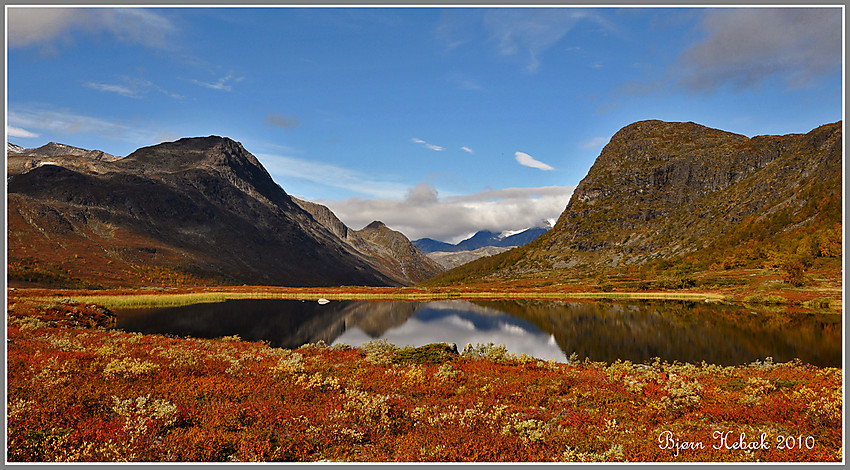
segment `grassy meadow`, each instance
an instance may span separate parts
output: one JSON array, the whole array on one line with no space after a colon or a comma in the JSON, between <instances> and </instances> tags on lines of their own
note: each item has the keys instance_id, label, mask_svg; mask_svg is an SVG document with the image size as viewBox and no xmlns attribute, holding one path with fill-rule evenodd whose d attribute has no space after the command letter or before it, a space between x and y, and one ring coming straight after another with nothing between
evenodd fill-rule
<instances>
[{"instance_id":1,"label":"grassy meadow","mask_svg":"<svg viewBox=\"0 0 850 470\"><path fill-rule=\"evenodd\" d=\"M376 341L357 347L310 344L291 350L233 338L201 339L114 331L114 318L108 308L257 297L256 289L65 291L19 289L9 292L7 315L7 448L9 462L140 461L346 461L713 462L842 462L842 369L809 366L799 362L775 363L769 358L736 367L655 361L600 363L573 356L564 364L511 354L496 344L477 344L459 354L439 344L413 348ZM346 288L335 289L262 289L275 298L413 299L495 297L498 291ZM723 302L723 296L694 293L704 299ZM506 294L533 296L531 290Z\"/></svg>"}]
</instances>

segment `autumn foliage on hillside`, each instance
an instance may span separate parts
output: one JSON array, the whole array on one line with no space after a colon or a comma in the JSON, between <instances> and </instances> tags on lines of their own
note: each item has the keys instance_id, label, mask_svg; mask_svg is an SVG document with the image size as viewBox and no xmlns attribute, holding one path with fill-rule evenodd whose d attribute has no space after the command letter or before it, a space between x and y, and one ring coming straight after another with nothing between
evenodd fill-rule
<instances>
[{"instance_id":1,"label":"autumn foliage on hillside","mask_svg":"<svg viewBox=\"0 0 850 470\"><path fill-rule=\"evenodd\" d=\"M842 370L807 366L796 362L775 365L769 358L739 368L662 362L604 364L572 357L570 363L547 362L524 356L515 356L492 344L472 346L459 355L441 344L413 349L376 341L357 348L311 344L291 351L232 337L212 340L126 333L80 322L68 324L56 314L13 316L8 321L8 357L7 448L9 461L710 461L838 461L842 460ZM766 438L770 448L734 448L740 437L750 443ZM665 436L687 443L703 443L701 450L673 444ZM85 312L83 306L69 306L67 311Z\"/></svg>"}]
</instances>

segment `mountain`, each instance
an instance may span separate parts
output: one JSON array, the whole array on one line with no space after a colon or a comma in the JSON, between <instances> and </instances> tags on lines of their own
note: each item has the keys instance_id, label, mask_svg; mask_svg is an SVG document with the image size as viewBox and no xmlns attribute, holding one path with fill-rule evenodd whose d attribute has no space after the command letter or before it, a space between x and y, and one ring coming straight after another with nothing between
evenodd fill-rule
<instances>
[{"instance_id":1,"label":"mountain","mask_svg":"<svg viewBox=\"0 0 850 470\"><path fill-rule=\"evenodd\" d=\"M422 238L412 242L422 253L441 252L455 251L456 245L428 238Z\"/></svg>"},{"instance_id":2,"label":"mountain","mask_svg":"<svg viewBox=\"0 0 850 470\"><path fill-rule=\"evenodd\" d=\"M99 150L88 150L54 142L50 142L39 148L22 148L16 145L7 143L7 153L13 153L22 156L45 157L75 156L89 158L94 160L113 161L118 160L120 157L108 154Z\"/></svg>"},{"instance_id":3,"label":"mountain","mask_svg":"<svg viewBox=\"0 0 850 470\"><path fill-rule=\"evenodd\" d=\"M583 269L592 272L619 266L638 266L654 261L687 258L699 263L726 263L732 258L762 262L777 253L836 253L840 253L842 178L842 122L827 124L804 134L758 136L751 138L691 123L642 121L624 127L613 136L574 193L554 228L529 244L489 258L484 258L446 273L434 282L452 283L471 279L502 279L518 275L532 275L567 269Z\"/></svg>"},{"instance_id":4,"label":"mountain","mask_svg":"<svg viewBox=\"0 0 850 470\"><path fill-rule=\"evenodd\" d=\"M74 162L68 159L9 172L7 205L8 233L8 267L9 279L70 285L168 285L213 283L303 286L349 285L398 285L403 284L375 268L376 263L337 236L296 203L268 174L257 159L237 142L227 138L212 136L183 139L140 149L121 159L112 160L83 152ZM36 150L47 156L55 146L49 145Z\"/></svg>"},{"instance_id":5,"label":"mountain","mask_svg":"<svg viewBox=\"0 0 850 470\"><path fill-rule=\"evenodd\" d=\"M519 232L510 234L504 233L500 233L484 230L478 231L472 236L456 244L451 244L427 238L419 239L412 243L421 251L425 253L440 252L450 252L471 251L486 247L514 247L523 245L531 242L551 228L547 222L547 226L543 226L526 229Z\"/></svg>"},{"instance_id":6,"label":"mountain","mask_svg":"<svg viewBox=\"0 0 850 470\"><path fill-rule=\"evenodd\" d=\"M374 261L375 267L384 274L402 284L411 284L420 282L439 274L444 270L440 265L420 252L402 233L392 230L381 222L375 221L359 231L352 230L339 220L331 210L320 204L293 198L293 200L336 236L347 243L356 250Z\"/></svg>"},{"instance_id":7,"label":"mountain","mask_svg":"<svg viewBox=\"0 0 850 470\"><path fill-rule=\"evenodd\" d=\"M90 173L100 172L103 163L113 162L121 158L98 150L88 150L54 142L50 142L42 147L30 149L7 143L7 175L23 173L43 165L58 165L79 170Z\"/></svg>"},{"instance_id":8,"label":"mountain","mask_svg":"<svg viewBox=\"0 0 850 470\"><path fill-rule=\"evenodd\" d=\"M451 269L470 262L476 259L501 253L515 247L524 245L534 240L551 228L549 221L543 221L540 226L527 229L516 232L505 232L499 233L483 230L477 232L472 236L456 244L451 244L427 238L420 239L412 242L417 248L439 264L443 269Z\"/></svg>"}]
</instances>

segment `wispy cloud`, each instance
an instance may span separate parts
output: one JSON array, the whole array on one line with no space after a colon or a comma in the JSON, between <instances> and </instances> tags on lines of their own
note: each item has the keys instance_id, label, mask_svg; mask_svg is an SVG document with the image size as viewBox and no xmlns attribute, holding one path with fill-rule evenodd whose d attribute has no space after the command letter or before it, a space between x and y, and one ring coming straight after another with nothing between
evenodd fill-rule
<instances>
[{"instance_id":1,"label":"wispy cloud","mask_svg":"<svg viewBox=\"0 0 850 470\"><path fill-rule=\"evenodd\" d=\"M123 42L138 44L148 47L161 49L170 47L179 29L163 12L139 8L76 8L54 7L23 7L9 6L7 10L8 16L8 39L10 47L40 46L43 52L57 52L57 44L68 45L73 43L73 37L79 33L89 34L106 33Z\"/></svg>"},{"instance_id":2,"label":"wispy cloud","mask_svg":"<svg viewBox=\"0 0 850 470\"><path fill-rule=\"evenodd\" d=\"M269 114L266 118L266 123L271 126L278 127L285 129L292 129L298 127L301 123L297 117L291 115L287 115Z\"/></svg>"},{"instance_id":3,"label":"wispy cloud","mask_svg":"<svg viewBox=\"0 0 850 470\"><path fill-rule=\"evenodd\" d=\"M814 86L823 76L840 71L842 61L842 12L840 7L778 8L734 8L699 11L698 29L703 37L685 49L667 70L653 70L646 75L652 78L627 82L620 87L619 94L606 108L614 108L630 97L664 93L675 87L694 93L712 93L725 86L737 91L757 89L770 80L776 80L790 89Z\"/></svg>"},{"instance_id":4,"label":"wispy cloud","mask_svg":"<svg viewBox=\"0 0 850 470\"><path fill-rule=\"evenodd\" d=\"M475 153L474 152L473 150L468 147L464 146L460 148L462 149L462 150L471 154Z\"/></svg>"},{"instance_id":5,"label":"wispy cloud","mask_svg":"<svg viewBox=\"0 0 850 470\"><path fill-rule=\"evenodd\" d=\"M496 43L497 50L501 55L508 56L525 55L527 59L526 72L531 73L537 72L541 64L541 56L564 37L577 25L582 22L594 23L606 29L613 30L614 26L598 13L584 9L568 8L539 8L513 9L512 8L487 10L483 18L484 25L490 32L492 41Z\"/></svg>"},{"instance_id":6,"label":"wispy cloud","mask_svg":"<svg viewBox=\"0 0 850 470\"><path fill-rule=\"evenodd\" d=\"M26 138L33 138L38 137L38 134L31 132L21 128L9 126L7 124L6 128L6 132L9 137Z\"/></svg>"},{"instance_id":7,"label":"wispy cloud","mask_svg":"<svg viewBox=\"0 0 850 470\"><path fill-rule=\"evenodd\" d=\"M842 58L842 9L836 8L740 8L708 10L704 15L700 24L705 37L685 51L676 64L684 71L679 78L679 84L690 90L700 92L711 91L728 83L738 89L756 88L770 77L778 76L791 88L809 86L822 76L840 69Z\"/></svg>"},{"instance_id":8,"label":"wispy cloud","mask_svg":"<svg viewBox=\"0 0 850 470\"><path fill-rule=\"evenodd\" d=\"M25 129L32 133L53 134L60 138L75 134L91 134L96 135L103 139L111 139L129 142L135 147L161 142L157 137L169 131L153 123L125 122L120 120L106 119L77 113L64 109L57 109L44 106L33 106L25 107L17 106L8 110L7 118L10 126L20 129Z\"/></svg>"},{"instance_id":9,"label":"wispy cloud","mask_svg":"<svg viewBox=\"0 0 850 470\"><path fill-rule=\"evenodd\" d=\"M122 85L104 83L90 82L85 82L84 86L100 91L118 94L124 96L134 98L139 98L139 94L137 90L132 89Z\"/></svg>"},{"instance_id":10,"label":"wispy cloud","mask_svg":"<svg viewBox=\"0 0 850 470\"><path fill-rule=\"evenodd\" d=\"M381 220L390 227L403 233L412 240L427 237L450 242L457 242L479 230L503 231L524 229L539 225L544 220L557 219L566 207L575 187L553 186L530 188L509 188L483 191L478 193L442 197L431 183L422 183L409 189L403 198L383 198L367 199L353 198L345 200L321 200L315 201L328 206L344 223L357 230L374 220Z\"/></svg>"},{"instance_id":11,"label":"wispy cloud","mask_svg":"<svg viewBox=\"0 0 850 470\"><path fill-rule=\"evenodd\" d=\"M120 76L115 80L120 83L114 83L90 81L84 82L83 86L96 90L109 93L113 93L130 98L141 98L152 91L156 92L175 99L183 99L181 95L169 91L147 80L139 78L133 78L125 76Z\"/></svg>"},{"instance_id":12,"label":"wispy cloud","mask_svg":"<svg viewBox=\"0 0 850 470\"><path fill-rule=\"evenodd\" d=\"M449 75L448 82L455 84L459 88L464 90L475 91L483 91L486 89L476 79L472 78L465 74L461 73L453 73Z\"/></svg>"},{"instance_id":13,"label":"wispy cloud","mask_svg":"<svg viewBox=\"0 0 850 470\"><path fill-rule=\"evenodd\" d=\"M216 90L227 91L232 91L232 83L237 83L243 80L244 77L235 77L231 74L226 75L226 76L219 79L214 82L206 82L194 79L190 80L197 85L208 88Z\"/></svg>"},{"instance_id":14,"label":"wispy cloud","mask_svg":"<svg viewBox=\"0 0 850 470\"><path fill-rule=\"evenodd\" d=\"M256 155L262 162L270 174L288 178L292 177L302 179L316 184L349 190L371 197L392 198L399 198L405 195L408 187L400 183L379 180L356 170L311 160L300 159L288 156L264 153Z\"/></svg>"},{"instance_id":15,"label":"wispy cloud","mask_svg":"<svg viewBox=\"0 0 850 470\"><path fill-rule=\"evenodd\" d=\"M434 151L441 151L445 150L445 148L437 145L431 144L423 140L417 138L413 138L412 137L411 142L422 145L427 148Z\"/></svg>"},{"instance_id":16,"label":"wispy cloud","mask_svg":"<svg viewBox=\"0 0 850 470\"><path fill-rule=\"evenodd\" d=\"M552 166L537 160L528 154L523 152L515 152L515 158L518 163L525 166L542 170L547 171L555 170Z\"/></svg>"}]
</instances>

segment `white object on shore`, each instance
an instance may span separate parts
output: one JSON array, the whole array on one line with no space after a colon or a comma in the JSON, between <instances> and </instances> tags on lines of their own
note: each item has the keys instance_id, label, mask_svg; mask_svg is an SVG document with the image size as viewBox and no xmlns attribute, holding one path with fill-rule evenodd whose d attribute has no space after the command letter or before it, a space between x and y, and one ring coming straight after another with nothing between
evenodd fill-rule
<instances>
[{"instance_id":1,"label":"white object on shore","mask_svg":"<svg viewBox=\"0 0 850 470\"><path fill-rule=\"evenodd\" d=\"M328 304L330 301L327 299L323 298L319 298L318 301L319 304L322 305Z\"/></svg>"}]
</instances>

